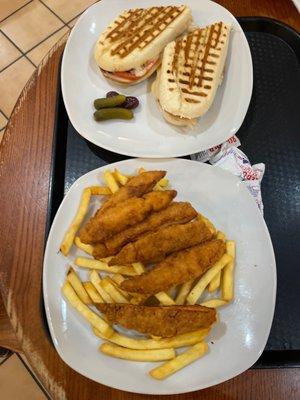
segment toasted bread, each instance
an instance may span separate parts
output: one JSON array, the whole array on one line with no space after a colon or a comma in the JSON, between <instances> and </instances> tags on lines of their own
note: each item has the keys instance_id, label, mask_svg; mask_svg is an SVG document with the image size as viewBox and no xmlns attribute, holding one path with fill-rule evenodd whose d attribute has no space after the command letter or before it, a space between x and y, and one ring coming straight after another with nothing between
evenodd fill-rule
<instances>
[{"instance_id":1,"label":"toasted bread","mask_svg":"<svg viewBox=\"0 0 300 400\"><path fill-rule=\"evenodd\" d=\"M116 72L140 70L145 70L144 74L136 79L140 81L149 71L153 72L158 66L157 62L160 58L160 55L166 45L187 29L192 19L190 9L186 6L182 5L180 6L153 7L126 10L102 33L95 46L94 55L97 63L101 70L111 72L108 78L124 83L137 83L129 79L112 75ZM145 67L150 62L155 65L155 69L151 67L148 71Z\"/></svg>"},{"instance_id":2,"label":"toasted bread","mask_svg":"<svg viewBox=\"0 0 300 400\"><path fill-rule=\"evenodd\" d=\"M195 123L195 119L205 114L210 107L214 99L218 86L221 81L228 48L230 32L231 26L222 22L218 22L202 29L198 28L178 39L168 44L164 51L162 63L152 90L158 100L164 116L168 121L177 125L190 125Z\"/></svg>"}]
</instances>

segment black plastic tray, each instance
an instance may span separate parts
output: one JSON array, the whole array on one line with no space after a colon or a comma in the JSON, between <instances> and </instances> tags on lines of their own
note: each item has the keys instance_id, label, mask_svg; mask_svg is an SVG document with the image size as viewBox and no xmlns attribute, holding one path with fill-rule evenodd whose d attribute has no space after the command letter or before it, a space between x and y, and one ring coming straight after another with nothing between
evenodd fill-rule
<instances>
[{"instance_id":1,"label":"black plastic tray","mask_svg":"<svg viewBox=\"0 0 300 400\"><path fill-rule=\"evenodd\" d=\"M238 19L248 38L252 56L254 71L254 87L250 106L243 124L238 133L242 145L241 149L247 154L252 163L262 162L266 163L266 171L262 184L262 192L265 209L265 219L271 234L276 257L278 282L276 308L271 332L264 352L254 367L263 367L300 366L300 315L299 311L300 297L299 283L300 279L300 160L300 114L299 110L300 100L300 37L298 33L280 22L268 18L245 17ZM128 157L116 154L97 147L84 140L74 129L69 120L59 91L57 106L57 112L51 181L50 186L48 229L64 195L74 181L85 173L93 169Z\"/></svg>"}]
</instances>

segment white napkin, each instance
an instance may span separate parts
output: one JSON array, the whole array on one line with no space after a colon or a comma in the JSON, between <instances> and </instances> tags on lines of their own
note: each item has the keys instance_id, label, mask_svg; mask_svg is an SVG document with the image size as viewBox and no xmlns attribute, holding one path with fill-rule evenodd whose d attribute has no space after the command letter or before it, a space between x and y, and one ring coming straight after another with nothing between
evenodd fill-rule
<instances>
[{"instance_id":1,"label":"white napkin","mask_svg":"<svg viewBox=\"0 0 300 400\"><path fill-rule=\"evenodd\" d=\"M222 144L211 149L192 155L191 159L204 162L208 161L213 165L215 165L230 172L239 178L248 189L255 200L262 214L263 214L263 204L261 194L261 183L265 169L265 165L261 163L253 165L252 166L248 158L242 151L237 148L241 144L239 140L236 136L232 136L229 140Z\"/></svg>"}]
</instances>

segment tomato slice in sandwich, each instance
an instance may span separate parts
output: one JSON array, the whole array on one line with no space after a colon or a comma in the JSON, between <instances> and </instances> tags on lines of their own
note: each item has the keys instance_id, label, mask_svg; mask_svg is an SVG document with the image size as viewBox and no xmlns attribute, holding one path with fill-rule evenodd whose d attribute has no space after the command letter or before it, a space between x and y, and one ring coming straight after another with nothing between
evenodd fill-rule
<instances>
[{"instance_id":1,"label":"tomato slice in sandwich","mask_svg":"<svg viewBox=\"0 0 300 400\"><path fill-rule=\"evenodd\" d=\"M112 73L114 74L112 75L115 75L121 78L132 81L139 79L140 78L127 71L116 71Z\"/></svg>"}]
</instances>

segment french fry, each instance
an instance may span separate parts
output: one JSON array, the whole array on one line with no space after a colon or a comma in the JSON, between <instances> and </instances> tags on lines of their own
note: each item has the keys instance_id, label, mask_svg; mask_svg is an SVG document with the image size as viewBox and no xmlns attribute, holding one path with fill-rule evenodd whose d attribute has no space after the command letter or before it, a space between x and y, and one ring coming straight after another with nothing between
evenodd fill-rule
<instances>
[{"instance_id":1,"label":"french fry","mask_svg":"<svg viewBox=\"0 0 300 400\"><path fill-rule=\"evenodd\" d=\"M150 295L139 294L129 293L133 296L130 301L131 304L141 304L146 301L149 296Z\"/></svg>"},{"instance_id":2,"label":"french fry","mask_svg":"<svg viewBox=\"0 0 300 400\"><path fill-rule=\"evenodd\" d=\"M201 303L200 304L200 305L211 308L217 308L227 304L227 301L221 299L215 298L217 299L212 299L205 301Z\"/></svg>"},{"instance_id":3,"label":"french fry","mask_svg":"<svg viewBox=\"0 0 300 400\"><path fill-rule=\"evenodd\" d=\"M83 282L83 285L85 289L90 297L92 299L93 303L104 303L104 301L102 297L97 291L94 286L91 282L87 281L88 282Z\"/></svg>"},{"instance_id":4,"label":"french fry","mask_svg":"<svg viewBox=\"0 0 300 400\"><path fill-rule=\"evenodd\" d=\"M151 339L156 340L154 341L159 341L162 337L161 336L151 335L150 334Z\"/></svg>"},{"instance_id":5,"label":"french fry","mask_svg":"<svg viewBox=\"0 0 300 400\"><path fill-rule=\"evenodd\" d=\"M183 353L177 356L173 359L165 363L160 366L153 369L149 372L150 376L156 379L160 380L164 379L198 359L204 356L208 350L208 346L205 342L201 342L196 344L189 349Z\"/></svg>"},{"instance_id":6,"label":"french fry","mask_svg":"<svg viewBox=\"0 0 300 400\"><path fill-rule=\"evenodd\" d=\"M224 243L226 240L226 236L222 231L218 231L216 235L216 239L222 240Z\"/></svg>"},{"instance_id":7,"label":"french fry","mask_svg":"<svg viewBox=\"0 0 300 400\"><path fill-rule=\"evenodd\" d=\"M128 181L129 180L127 176L123 175L118 169L115 169L113 173L114 178L122 185L125 185Z\"/></svg>"},{"instance_id":8,"label":"french fry","mask_svg":"<svg viewBox=\"0 0 300 400\"><path fill-rule=\"evenodd\" d=\"M221 278L221 270L219 273L215 275L215 276L211 281L208 286L208 290L209 292L213 292L217 290L220 286ZM224 243L226 240L226 236L223 232L219 231L218 231L216 235L216 239L222 240Z\"/></svg>"},{"instance_id":9,"label":"french fry","mask_svg":"<svg viewBox=\"0 0 300 400\"><path fill-rule=\"evenodd\" d=\"M111 195L112 193L109 187L101 186L93 186L89 187L89 188L91 192L91 195Z\"/></svg>"},{"instance_id":10,"label":"french fry","mask_svg":"<svg viewBox=\"0 0 300 400\"><path fill-rule=\"evenodd\" d=\"M125 291L120 288L120 285L125 279L122 275L118 274L113 274L111 277L107 276L105 279L112 283L121 294L122 294L128 301L131 296L128 292Z\"/></svg>"},{"instance_id":11,"label":"french fry","mask_svg":"<svg viewBox=\"0 0 300 400\"><path fill-rule=\"evenodd\" d=\"M60 247L60 249L63 255L67 256L70 250L74 240L76 234L80 226L83 221L88 210L89 202L90 202L91 192L89 188L85 189L84 188L82 195L79 207L75 216L68 230L65 235Z\"/></svg>"},{"instance_id":12,"label":"french fry","mask_svg":"<svg viewBox=\"0 0 300 400\"><path fill-rule=\"evenodd\" d=\"M103 175L105 182L109 188L112 193L114 193L118 191L119 189L119 187L113 175L110 171L106 170Z\"/></svg>"},{"instance_id":13,"label":"french fry","mask_svg":"<svg viewBox=\"0 0 300 400\"><path fill-rule=\"evenodd\" d=\"M114 285L107 279L103 279L100 283L101 287L105 290L105 292L109 294L109 295L115 303L127 303L129 302L122 293L118 291Z\"/></svg>"},{"instance_id":14,"label":"french fry","mask_svg":"<svg viewBox=\"0 0 300 400\"><path fill-rule=\"evenodd\" d=\"M153 190L160 190L160 191L165 189L169 184L169 180L166 178L162 178L161 180L157 182L158 183L154 186Z\"/></svg>"},{"instance_id":15,"label":"french fry","mask_svg":"<svg viewBox=\"0 0 300 400\"><path fill-rule=\"evenodd\" d=\"M235 258L235 242L233 241L227 241L226 244L226 249L229 256L231 256L231 260L226 266L223 271L222 276L222 282L221 286L222 298L227 301L231 301L233 299L234 295L234 282L233 277Z\"/></svg>"},{"instance_id":16,"label":"french fry","mask_svg":"<svg viewBox=\"0 0 300 400\"><path fill-rule=\"evenodd\" d=\"M132 266L136 273L136 274L140 275L145 272L145 269L142 263L138 262L137 263L133 263Z\"/></svg>"},{"instance_id":17,"label":"french fry","mask_svg":"<svg viewBox=\"0 0 300 400\"><path fill-rule=\"evenodd\" d=\"M110 256L108 257L106 257L99 260L101 261L108 264L108 262L114 257Z\"/></svg>"},{"instance_id":18,"label":"french fry","mask_svg":"<svg viewBox=\"0 0 300 400\"><path fill-rule=\"evenodd\" d=\"M169 349L171 348L166 349L144 350L135 350L126 348L110 343L104 343L99 347L100 351L107 355L118 358L134 361L144 361L152 362L156 361L169 360L174 358L176 354L174 349Z\"/></svg>"},{"instance_id":19,"label":"french fry","mask_svg":"<svg viewBox=\"0 0 300 400\"><path fill-rule=\"evenodd\" d=\"M218 289L220 287L221 279L221 270L210 282L208 286L208 291L211 293ZM226 237L224 233L220 231L218 231L216 235L216 239L222 240L224 242L226 241Z\"/></svg>"},{"instance_id":20,"label":"french fry","mask_svg":"<svg viewBox=\"0 0 300 400\"><path fill-rule=\"evenodd\" d=\"M158 181L157 184L154 186L153 191L162 191L165 189L161 186L160 185Z\"/></svg>"},{"instance_id":21,"label":"french fry","mask_svg":"<svg viewBox=\"0 0 300 400\"><path fill-rule=\"evenodd\" d=\"M117 285L118 292L119 291L127 298L132 297L130 296L134 296L137 294L130 294L127 292L121 289L120 287L121 283L126 279L120 274L113 274L110 278L113 284Z\"/></svg>"},{"instance_id":22,"label":"french fry","mask_svg":"<svg viewBox=\"0 0 300 400\"><path fill-rule=\"evenodd\" d=\"M109 338L114 332L110 325L101 318L95 313L86 305L81 301L72 287L70 283L66 281L63 286L62 291L63 294L66 299L77 311L79 313L95 328L102 334L106 337Z\"/></svg>"},{"instance_id":23,"label":"french fry","mask_svg":"<svg viewBox=\"0 0 300 400\"><path fill-rule=\"evenodd\" d=\"M164 188L168 186L169 185L169 181L168 179L164 177L165 178L163 178L158 182L160 186Z\"/></svg>"},{"instance_id":24,"label":"french fry","mask_svg":"<svg viewBox=\"0 0 300 400\"><path fill-rule=\"evenodd\" d=\"M80 279L72 267L70 267L67 273L67 280L71 285L74 290L82 302L86 304L91 304L92 302L91 298L90 297L84 287Z\"/></svg>"},{"instance_id":25,"label":"french fry","mask_svg":"<svg viewBox=\"0 0 300 400\"><path fill-rule=\"evenodd\" d=\"M175 303L178 305L184 305L187 297L191 289L193 284L193 280L183 283L179 291L175 300Z\"/></svg>"},{"instance_id":26,"label":"french fry","mask_svg":"<svg viewBox=\"0 0 300 400\"><path fill-rule=\"evenodd\" d=\"M201 329L192 332L179 335L169 338L163 338L158 340L150 339L136 339L114 332L108 339L100 332L95 328L93 328L94 334L98 337L102 339L106 339L113 343L126 348L141 350L146 349L150 350L151 349L178 348L193 345L202 341L208 335L210 330L209 328Z\"/></svg>"},{"instance_id":27,"label":"french fry","mask_svg":"<svg viewBox=\"0 0 300 400\"><path fill-rule=\"evenodd\" d=\"M189 294L187 298L187 304L191 305L195 304L207 286L216 274L222 270L232 259L231 255L226 254L225 253L219 261L218 261L203 275L202 276L198 282L193 288Z\"/></svg>"},{"instance_id":28,"label":"french fry","mask_svg":"<svg viewBox=\"0 0 300 400\"><path fill-rule=\"evenodd\" d=\"M172 305L176 305L175 301L166 293L164 292L160 292L156 294L155 293L155 297L159 300L161 304L165 306Z\"/></svg>"},{"instance_id":29,"label":"french fry","mask_svg":"<svg viewBox=\"0 0 300 400\"><path fill-rule=\"evenodd\" d=\"M220 272L216 274L209 284L208 286L208 290L209 292L213 292L217 290L219 288L221 279L221 270Z\"/></svg>"},{"instance_id":30,"label":"french fry","mask_svg":"<svg viewBox=\"0 0 300 400\"><path fill-rule=\"evenodd\" d=\"M105 262L98 260L82 257L77 257L75 260L75 264L80 267L103 271L112 273L116 273L129 276L133 276L137 275L133 268L132 267L122 266L110 266Z\"/></svg>"},{"instance_id":31,"label":"french fry","mask_svg":"<svg viewBox=\"0 0 300 400\"><path fill-rule=\"evenodd\" d=\"M103 299L105 303L114 303L113 299L111 297L101 285L101 279L97 272L94 270L93 269L90 273L90 279L92 283L97 291L101 296Z\"/></svg>"},{"instance_id":32,"label":"french fry","mask_svg":"<svg viewBox=\"0 0 300 400\"><path fill-rule=\"evenodd\" d=\"M88 254L92 255L93 253L93 246L91 245L82 243L79 237L77 236L74 241L75 245L82 250Z\"/></svg>"},{"instance_id":33,"label":"french fry","mask_svg":"<svg viewBox=\"0 0 300 400\"><path fill-rule=\"evenodd\" d=\"M118 285L119 285L126 279L120 274L113 274L111 277L112 280Z\"/></svg>"}]
</instances>

